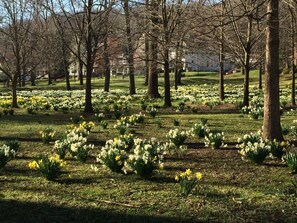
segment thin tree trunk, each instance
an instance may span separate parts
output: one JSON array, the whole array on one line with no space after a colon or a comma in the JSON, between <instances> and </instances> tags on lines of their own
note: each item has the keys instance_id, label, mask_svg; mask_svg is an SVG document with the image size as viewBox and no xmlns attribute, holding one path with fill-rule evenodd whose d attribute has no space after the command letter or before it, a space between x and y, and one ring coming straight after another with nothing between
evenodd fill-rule
<instances>
[{"instance_id":1,"label":"thin tree trunk","mask_svg":"<svg viewBox=\"0 0 297 223\"><path fill-rule=\"evenodd\" d=\"M279 141L283 140L280 121L280 114L279 91L279 19L278 15L279 5L279 0L268 0L267 5L267 17L266 40L266 68L264 96L264 110L263 133L263 137L266 139L273 140L275 139Z\"/></svg>"},{"instance_id":2,"label":"thin tree trunk","mask_svg":"<svg viewBox=\"0 0 297 223\"><path fill-rule=\"evenodd\" d=\"M171 102L170 87L170 76L169 59L169 50L167 49L165 49L164 54L164 89L165 99L164 103L165 107L170 107L172 106Z\"/></svg>"},{"instance_id":3,"label":"thin tree trunk","mask_svg":"<svg viewBox=\"0 0 297 223\"><path fill-rule=\"evenodd\" d=\"M12 105L13 108L18 108L17 97L17 87L18 79L19 75L18 74L14 74L16 75L13 75L12 80Z\"/></svg>"},{"instance_id":4,"label":"thin tree trunk","mask_svg":"<svg viewBox=\"0 0 297 223\"><path fill-rule=\"evenodd\" d=\"M152 0L151 2L151 6L150 11L151 15L150 19L152 23L152 27L150 27L150 31L149 50L149 69L148 84L148 88L147 95L152 98L159 98L160 96L158 89L158 44L156 39L158 35L158 27L157 29L158 21L158 7L159 9L158 3L156 0Z\"/></svg>"},{"instance_id":5,"label":"thin tree trunk","mask_svg":"<svg viewBox=\"0 0 297 223\"><path fill-rule=\"evenodd\" d=\"M24 86L26 85L26 79L27 69L25 63L24 63L22 67L22 80L20 81L22 81L21 85Z\"/></svg>"},{"instance_id":6,"label":"thin tree trunk","mask_svg":"<svg viewBox=\"0 0 297 223\"><path fill-rule=\"evenodd\" d=\"M35 83L36 79L36 75L34 71L31 71L30 77L31 85L32 86L36 86L36 81Z\"/></svg>"},{"instance_id":7,"label":"thin tree trunk","mask_svg":"<svg viewBox=\"0 0 297 223\"><path fill-rule=\"evenodd\" d=\"M81 52L81 41L79 41L78 47L77 51L78 49L78 59L79 57L78 62L78 77L80 85L83 85L83 64Z\"/></svg>"},{"instance_id":8,"label":"thin tree trunk","mask_svg":"<svg viewBox=\"0 0 297 223\"><path fill-rule=\"evenodd\" d=\"M259 69L259 89L262 89L262 80L263 68L263 64L261 59Z\"/></svg>"},{"instance_id":9,"label":"thin tree trunk","mask_svg":"<svg viewBox=\"0 0 297 223\"><path fill-rule=\"evenodd\" d=\"M48 85L52 85L52 79L51 72L48 72Z\"/></svg>"},{"instance_id":10,"label":"thin tree trunk","mask_svg":"<svg viewBox=\"0 0 297 223\"><path fill-rule=\"evenodd\" d=\"M86 82L85 101L85 105L84 112L88 113L92 113L93 112L92 101L92 97L91 93L92 89L91 81L93 69L92 46L92 7L93 3L92 0L88 0L88 3L86 8L87 12L87 31L86 48L86 52L87 56L86 61Z\"/></svg>"},{"instance_id":11,"label":"thin tree trunk","mask_svg":"<svg viewBox=\"0 0 297 223\"><path fill-rule=\"evenodd\" d=\"M224 73L225 75L224 68L224 29L223 25L224 23L223 19L224 13L224 7L225 3L226 2L222 1L221 8L221 28L220 45L219 62L219 92L220 100L223 101L225 97L224 94Z\"/></svg>"},{"instance_id":12,"label":"thin tree trunk","mask_svg":"<svg viewBox=\"0 0 297 223\"><path fill-rule=\"evenodd\" d=\"M126 34L127 40L128 58L129 72L130 90L130 95L132 95L136 93L135 87L134 70L134 60L132 39L131 35L130 20L129 4L129 0L124 0L124 8L126 24Z\"/></svg>"},{"instance_id":13,"label":"thin tree trunk","mask_svg":"<svg viewBox=\"0 0 297 223\"><path fill-rule=\"evenodd\" d=\"M70 81L69 73L69 69L66 53L66 48L63 42L62 41L62 45L61 48L62 46L63 66L63 70L65 77L66 82L66 86L67 90L71 90Z\"/></svg>"},{"instance_id":14,"label":"thin tree trunk","mask_svg":"<svg viewBox=\"0 0 297 223\"><path fill-rule=\"evenodd\" d=\"M249 81L250 63L251 45L252 26L252 17L250 17L248 18L247 37L245 51L244 70L244 76L245 74L244 81L244 100L243 102L244 106L249 106Z\"/></svg>"},{"instance_id":15,"label":"thin tree trunk","mask_svg":"<svg viewBox=\"0 0 297 223\"><path fill-rule=\"evenodd\" d=\"M108 35L107 32L106 33L103 43L104 50L103 51L104 68L104 74L105 78L104 91L109 92L110 84L110 62L109 57L107 35Z\"/></svg>"},{"instance_id":16,"label":"thin tree trunk","mask_svg":"<svg viewBox=\"0 0 297 223\"><path fill-rule=\"evenodd\" d=\"M293 9L290 6L289 9L291 16L291 50L292 56L291 54L292 60L291 62L292 66L292 75L291 92L291 101L292 105L296 105L295 94L295 75L296 71L295 62L295 28L295 21Z\"/></svg>"}]
</instances>

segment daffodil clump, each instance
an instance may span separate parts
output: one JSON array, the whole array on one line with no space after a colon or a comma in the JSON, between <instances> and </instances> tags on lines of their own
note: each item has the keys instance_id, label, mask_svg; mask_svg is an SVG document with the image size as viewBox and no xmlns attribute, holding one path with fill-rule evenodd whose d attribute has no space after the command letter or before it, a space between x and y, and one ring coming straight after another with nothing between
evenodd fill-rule
<instances>
[{"instance_id":1,"label":"daffodil clump","mask_svg":"<svg viewBox=\"0 0 297 223\"><path fill-rule=\"evenodd\" d=\"M154 107L148 107L146 110L146 111L151 117L155 118L155 117L157 114L158 110Z\"/></svg>"},{"instance_id":2,"label":"daffodil clump","mask_svg":"<svg viewBox=\"0 0 297 223\"><path fill-rule=\"evenodd\" d=\"M142 114L141 112L137 114L131 114L133 115L129 116L129 118L128 122L133 125L142 123L144 122L145 114Z\"/></svg>"},{"instance_id":3,"label":"daffodil clump","mask_svg":"<svg viewBox=\"0 0 297 223\"><path fill-rule=\"evenodd\" d=\"M78 127L86 129L89 133L91 130L95 125L95 123L91 121L88 122L84 121L80 124L80 126Z\"/></svg>"},{"instance_id":4,"label":"daffodil clump","mask_svg":"<svg viewBox=\"0 0 297 223\"><path fill-rule=\"evenodd\" d=\"M210 131L207 125L207 124L200 123L196 123L196 125L195 123L191 130L195 136L199 137L200 138L204 138L209 132Z\"/></svg>"},{"instance_id":5,"label":"daffodil clump","mask_svg":"<svg viewBox=\"0 0 297 223\"><path fill-rule=\"evenodd\" d=\"M62 167L66 165L66 162L60 159L57 155L49 157L45 155L41 155L33 161L28 164L29 168L35 170L39 171L42 175L44 177L48 180L51 181L55 180L61 173L61 171Z\"/></svg>"},{"instance_id":6,"label":"daffodil clump","mask_svg":"<svg viewBox=\"0 0 297 223\"><path fill-rule=\"evenodd\" d=\"M95 113L95 117L98 123L100 123L105 117L104 113Z\"/></svg>"},{"instance_id":7,"label":"daffodil clump","mask_svg":"<svg viewBox=\"0 0 297 223\"><path fill-rule=\"evenodd\" d=\"M257 164L262 164L267 156L268 156L271 150L271 146L265 141L261 139L261 141L252 143L253 142L249 142L238 152L242 155L242 159L246 159L251 161Z\"/></svg>"},{"instance_id":8,"label":"daffodil clump","mask_svg":"<svg viewBox=\"0 0 297 223\"><path fill-rule=\"evenodd\" d=\"M66 138L60 140L56 140L54 144L53 151L55 153L59 156L60 159L64 159L66 155L70 148L69 149L69 144Z\"/></svg>"},{"instance_id":9,"label":"daffodil clump","mask_svg":"<svg viewBox=\"0 0 297 223\"><path fill-rule=\"evenodd\" d=\"M47 144L51 142L51 140L52 142L56 133L56 131L55 131L50 127L48 127L46 128L42 131L39 132L41 136L43 143Z\"/></svg>"},{"instance_id":10,"label":"daffodil clump","mask_svg":"<svg viewBox=\"0 0 297 223\"><path fill-rule=\"evenodd\" d=\"M211 147L213 149L217 149L228 146L225 144L224 143L225 135L224 137L224 132L218 133L213 133L212 132L208 133L205 137L205 146L207 147Z\"/></svg>"},{"instance_id":11,"label":"daffodil clump","mask_svg":"<svg viewBox=\"0 0 297 223\"><path fill-rule=\"evenodd\" d=\"M250 132L252 133L246 134L242 137L244 138L238 138L238 143L236 147L241 149L245 147L248 143L252 143L252 144L257 142L261 142L262 140L262 133L260 129L258 132L254 133Z\"/></svg>"},{"instance_id":12,"label":"daffodil clump","mask_svg":"<svg viewBox=\"0 0 297 223\"><path fill-rule=\"evenodd\" d=\"M122 172L122 169L127 158L127 152L130 147L130 145L126 143L128 142L119 138L115 138L115 139L107 141L105 146L102 149L98 157L97 156L97 161L101 163L106 167L110 169L113 172Z\"/></svg>"},{"instance_id":13,"label":"daffodil clump","mask_svg":"<svg viewBox=\"0 0 297 223\"><path fill-rule=\"evenodd\" d=\"M284 161L288 166L293 173L297 173L297 153L295 152L296 153L290 152L288 152L283 158Z\"/></svg>"},{"instance_id":14,"label":"daffodil clump","mask_svg":"<svg viewBox=\"0 0 297 223\"><path fill-rule=\"evenodd\" d=\"M271 148L270 147L270 151L273 158L274 157L278 159L281 159L282 157L291 146L289 142L287 141L282 141L280 142L275 139L269 143Z\"/></svg>"},{"instance_id":15,"label":"daffodil clump","mask_svg":"<svg viewBox=\"0 0 297 223\"><path fill-rule=\"evenodd\" d=\"M249 113L249 115L250 119L254 119L255 120L259 118L259 117L263 117L264 113L263 107L251 107Z\"/></svg>"},{"instance_id":16,"label":"daffodil clump","mask_svg":"<svg viewBox=\"0 0 297 223\"><path fill-rule=\"evenodd\" d=\"M190 131L183 131L179 129L175 128L177 129L171 129L166 136L173 144L177 147L181 146L186 140L189 136L192 136L192 132Z\"/></svg>"},{"instance_id":17,"label":"daffodil clump","mask_svg":"<svg viewBox=\"0 0 297 223\"><path fill-rule=\"evenodd\" d=\"M180 193L184 196L188 196L198 183L198 182L202 180L203 176L200 172L196 172L195 174L189 169L186 170L186 171L175 176L175 179L178 183L179 181L180 189Z\"/></svg>"},{"instance_id":18,"label":"daffodil clump","mask_svg":"<svg viewBox=\"0 0 297 223\"><path fill-rule=\"evenodd\" d=\"M114 128L118 130L121 135L125 134L125 133L129 127L130 125L130 124L127 117L123 117L119 120L117 120L116 125L115 123Z\"/></svg>"},{"instance_id":19,"label":"daffodil clump","mask_svg":"<svg viewBox=\"0 0 297 223\"><path fill-rule=\"evenodd\" d=\"M8 145L5 144L0 147L0 169L2 168L10 161L15 157L16 153L16 151L8 146Z\"/></svg>"},{"instance_id":20,"label":"daffodil clump","mask_svg":"<svg viewBox=\"0 0 297 223\"><path fill-rule=\"evenodd\" d=\"M152 138L149 140L137 138L135 139L134 140L134 147L131 153L129 154L124 166L124 172L126 173L131 171L135 173L141 177L141 178L148 179L152 177L153 173L153 171L157 169L158 168L163 168L163 164L162 162L164 153L163 148L158 141L154 138Z\"/></svg>"},{"instance_id":21,"label":"daffodil clump","mask_svg":"<svg viewBox=\"0 0 297 223\"><path fill-rule=\"evenodd\" d=\"M73 157L74 157L77 159L82 162L86 162L87 159L89 154L89 151L93 149L94 147L95 146L91 144L87 144L87 137L89 133L85 128L79 127L80 128L75 128L71 130L70 131L67 135L65 144L68 144L69 151Z\"/></svg>"}]
</instances>

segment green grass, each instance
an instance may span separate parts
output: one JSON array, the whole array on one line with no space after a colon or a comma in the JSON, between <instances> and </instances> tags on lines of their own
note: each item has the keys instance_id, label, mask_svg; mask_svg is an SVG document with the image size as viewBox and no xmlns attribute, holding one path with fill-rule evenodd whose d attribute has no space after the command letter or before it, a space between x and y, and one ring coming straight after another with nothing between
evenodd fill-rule
<instances>
[{"instance_id":1,"label":"green grass","mask_svg":"<svg viewBox=\"0 0 297 223\"><path fill-rule=\"evenodd\" d=\"M267 159L263 165L256 165L242 160L235 146L238 137L261 128L263 120L251 120L245 115L241 115L235 108L227 109L218 106L212 109L200 110L196 115L187 110L181 113L177 113L172 108L160 109L155 119L151 118L147 115L143 124L133 127L136 136L144 138L156 137L161 141L165 141L167 132L173 128L189 129L201 118L207 118L210 129L225 132L228 147L220 150L214 150L203 147L203 140L194 137L186 141L189 147L188 153L182 157L170 155L166 156L164 170L157 171L151 180L141 180L137 176L112 173L96 163L95 157L106 140L117 136L117 132L113 128L116 119L112 118L107 119L109 125L107 130L103 130L97 122L89 138L96 146L87 163L83 164L68 156L66 169L56 182L49 182L44 179L36 172L29 169L28 163L40 154L51 154L53 145L44 145L40 138L39 131L49 126L53 127L57 132L57 137L61 136L71 124L70 117L80 114L80 111L71 111L66 114L53 111L39 111L34 115L28 115L24 109L16 109L14 116L0 116L0 141L11 139L18 139L21 143L21 149L16 159L8 163L4 169L0 170L0 222L297 222L297 198L290 191L293 176L281 161ZM178 185L174 180L175 174L188 168L202 172L204 178L199 184L194 193L185 198L178 194ZM183 84L215 83L218 75L202 73L197 74L191 73L184 78ZM111 88L127 89L128 79L113 79ZM35 89L64 89L64 83L60 82L53 86L47 86L42 81ZM242 75L236 74L225 77L227 83L240 84L242 80ZM282 124L291 124L296 117L296 113L282 116ZM138 77L137 82L137 88L145 89L142 78ZM96 80L93 88L102 88L103 80ZM252 83L257 83L257 72L251 74ZM180 121L180 127L173 126L174 118ZM99 171L95 172L91 169L91 165L98 165ZM86 120L95 120L94 115L87 115ZM161 120L162 128L157 127L156 120ZM134 109L124 114L128 115L139 111ZM72 83L73 88L81 88L77 83ZM285 137L290 140L294 137Z\"/></svg>"}]
</instances>

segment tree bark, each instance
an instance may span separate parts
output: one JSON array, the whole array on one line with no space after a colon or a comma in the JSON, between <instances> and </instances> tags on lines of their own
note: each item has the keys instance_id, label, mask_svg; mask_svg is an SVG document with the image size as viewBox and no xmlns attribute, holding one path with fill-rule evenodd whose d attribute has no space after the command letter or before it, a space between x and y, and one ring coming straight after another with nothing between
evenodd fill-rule
<instances>
[{"instance_id":1,"label":"tree bark","mask_svg":"<svg viewBox=\"0 0 297 223\"><path fill-rule=\"evenodd\" d=\"M36 73L33 71L32 70L30 76L31 86L36 86Z\"/></svg>"},{"instance_id":2,"label":"tree bark","mask_svg":"<svg viewBox=\"0 0 297 223\"><path fill-rule=\"evenodd\" d=\"M18 79L19 75L18 74L14 74L16 75L13 75L12 80L12 105L13 108L18 108L17 97L17 87Z\"/></svg>"},{"instance_id":3,"label":"tree bark","mask_svg":"<svg viewBox=\"0 0 297 223\"><path fill-rule=\"evenodd\" d=\"M279 0L268 0L267 5L267 16L266 39L266 68L264 98L264 110L263 133L263 137L266 139L273 140L275 139L279 141L283 140L283 137L281 129L280 118L279 88L279 18L278 14L279 8Z\"/></svg>"},{"instance_id":4,"label":"tree bark","mask_svg":"<svg viewBox=\"0 0 297 223\"><path fill-rule=\"evenodd\" d=\"M148 88L147 95L152 98L159 98L160 96L158 89L158 44L156 39L158 35L158 27L157 29L158 23L158 7L159 9L158 3L156 0L152 0L151 3L150 11L151 15L150 19L152 24L150 28L149 50L149 67L148 84Z\"/></svg>"},{"instance_id":5,"label":"tree bark","mask_svg":"<svg viewBox=\"0 0 297 223\"><path fill-rule=\"evenodd\" d=\"M292 74L291 91L291 102L294 107L296 104L295 95L295 91L296 87L295 86L295 75L296 71L295 62L295 19L293 10L289 5L289 9L291 16L291 54L292 52L291 56L292 60L291 59L292 69Z\"/></svg>"},{"instance_id":6,"label":"tree bark","mask_svg":"<svg viewBox=\"0 0 297 223\"><path fill-rule=\"evenodd\" d=\"M225 97L224 94L224 73L225 75L224 66L224 26L223 28L224 23L223 19L224 17L225 1L222 1L221 8L221 23L220 44L219 61L219 96L221 101L223 101Z\"/></svg>"},{"instance_id":7,"label":"tree bark","mask_svg":"<svg viewBox=\"0 0 297 223\"><path fill-rule=\"evenodd\" d=\"M171 107L172 105L171 101L170 86L170 75L169 58L169 50L167 49L165 49L164 54L164 94L165 98L164 105L166 107Z\"/></svg>"},{"instance_id":8,"label":"tree bark","mask_svg":"<svg viewBox=\"0 0 297 223\"><path fill-rule=\"evenodd\" d=\"M81 85L85 84L83 82L83 63L79 58L78 71L79 84Z\"/></svg>"},{"instance_id":9,"label":"tree bark","mask_svg":"<svg viewBox=\"0 0 297 223\"><path fill-rule=\"evenodd\" d=\"M126 26L126 33L127 41L128 59L129 73L130 91L130 95L136 94L135 85L134 70L134 53L131 34L130 19L129 4L129 0L124 0L124 7Z\"/></svg>"},{"instance_id":10,"label":"tree bark","mask_svg":"<svg viewBox=\"0 0 297 223\"><path fill-rule=\"evenodd\" d=\"M87 29L86 48L86 52L87 56L86 61L86 81L85 100L85 105L84 112L89 113L93 113L92 101L92 97L91 92L92 88L91 81L93 69L92 44L92 34L93 36L92 29L92 8L93 2L92 0L88 0L88 3L86 7L87 13Z\"/></svg>"},{"instance_id":11,"label":"tree bark","mask_svg":"<svg viewBox=\"0 0 297 223\"><path fill-rule=\"evenodd\" d=\"M252 26L252 17L248 17L248 18L247 37L245 50L244 67L244 98L243 102L244 106L249 106L249 77L250 67L250 63L251 45Z\"/></svg>"},{"instance_id":12,"label":"tree bark","mask_svg":"<svg viewBox=\"0 0 297 223\"><path fill-rule=\"evenodd\" d=\"M263 64L261 59L259 69L259 89L262 89L262 80L263 68Z\"/></svg>"},{"instance_id":13,"label":"tree bark","mask_svg":"<svg viewBox=\"0 0 297 223\"><path fill-rule=\"evenodd\" d=\"M108 41L107 35L108 37L107 31L104 38L103 46L104 48L103 52L104 68L104 73L105 79L104 90L105 92L109 92L110 84L110 64L108 48Z\"/></svg>"},{"instance_id":14,"label":"tree bark","mask_svg":"<svg viewBox=\"0 0 297 223\"><path fill-rule=\"evenodd\" d=\"M52 79L51 72L48 72L48 85L52 85Z\"/></svg>"}]
</instances>

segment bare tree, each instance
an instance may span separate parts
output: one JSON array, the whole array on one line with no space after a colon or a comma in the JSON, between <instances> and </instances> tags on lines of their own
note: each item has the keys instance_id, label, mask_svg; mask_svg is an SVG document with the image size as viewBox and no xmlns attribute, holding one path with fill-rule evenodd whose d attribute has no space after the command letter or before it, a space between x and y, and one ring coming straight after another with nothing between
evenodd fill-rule
<instances>
[{"instance_id":1,"label":"bare tree","mask_svg":"<svg viewBox=\"0 0 297 223\"><path fill-rule=\"evenodd\" d=\"M112 7L113 3L106 0L67 0L68 1L60 0L50 0L45 4L46 9L50 10L55 22L57 28L63 40L65 30L70 29L73 33L77 33L76 41L82 41L85 51L85 57L82 57L77 50L77 44L66 44L67 47L71 52L86 68L86 77L85 100L85 106L84 111L88 113L93 112L92 99L92 93L91 95L92 86L91 82L94 64L98 48L100 41L103 42L102 31L104 27L105 17L108 14Z\"/></svg>"},{"instance_id":2,"label":"bare tree","mask_svg":"<svg viewBox=\"0 0 297 223\"><path fill-rule=\"evenodd\" d=\"M30 1L22 0L17 1L9 0L2 0L0 4L0 12L2 16L2 25L0 28L0 69L12 82L12 107L18 107L17 98L17 85L18 81L22 74L22 68L26 60L24 56L28 55L26 51L29 51L28 46L30 32L32 19L32 14L33 14L31 10Z\"/></svg>"},{"instance_id":3,"label":"bare tree","mask_svg":"<svg viewBox=\"0 0 297 223\"><path fill-rule=\"evenodd\" d=\"M264 28L262 31L260 28L259 23L262 19L264 12L262 12L262 7L265 1L261 0L234 1L226 0L226 14L228 19L226 22L231 24L231 30L228 32L229 36L226 36L225 40L227 41L227 44L239 60L240 65L241 64L244 75L244 95L243 104L248 107L249 104L249 75L251 67L251 57L253 49L262 37L264 33Z\"/></svg>"}]
</instances>

